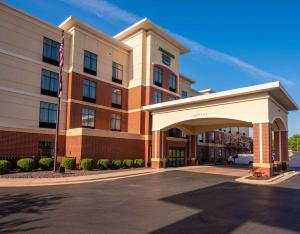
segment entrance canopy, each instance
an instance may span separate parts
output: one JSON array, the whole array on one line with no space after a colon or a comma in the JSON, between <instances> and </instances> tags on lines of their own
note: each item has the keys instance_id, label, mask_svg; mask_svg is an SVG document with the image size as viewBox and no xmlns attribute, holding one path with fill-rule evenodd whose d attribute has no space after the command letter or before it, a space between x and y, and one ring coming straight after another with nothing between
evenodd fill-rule
<instances>
[{"instance_id":1,"label":"entrance canopy","mask_svg":"<svg viewBox=\"0 0 300 234\"><path fill-rule=\"evenodd\" d=\"M148 111L152 113L152 131L164 131L174 127L181 129L189 134L196 135L201 132L209 131L213 129L228 127L251 127L256 123L270 123L279 122L273 127L279 129L287 131L288 125L288 111L298 110L298 106L279 82L273 82L265 84L242 88L225 91L211 94L201 95L193 97L145 106L143 108L144 111Z\"/></svg>"}]
</instances>

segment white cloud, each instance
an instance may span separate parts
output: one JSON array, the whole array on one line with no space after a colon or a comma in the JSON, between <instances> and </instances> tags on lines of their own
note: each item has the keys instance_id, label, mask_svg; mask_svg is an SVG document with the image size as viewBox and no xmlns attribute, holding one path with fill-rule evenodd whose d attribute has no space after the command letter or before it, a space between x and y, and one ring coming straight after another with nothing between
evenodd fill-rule
<instances>
[{"instance_id":1,"label":"white cloud","mask_svg":"<svg viewBox=\"0 0 300 234\"><path fill-rule=\"evenodd\" d=\"M263 70L253 65L241 60L238 58L216 50L208 48L201 44L195 41L189 39L177 34L171 33L171 34L191 49L192 53L201 54L208 57L221 61L229 63L234 65L255 77L262 79L266 81L279 81L285 84L289 85L293 85L295 83L294 82L284 77L277 75L271 73Z\"/></svg>"},{"instance_id":2,"label":"white cloud","mask_svg":"<svg viewBox=\"0 0 300 234\"><path fill-rule=\"evenodd\" d=\"M189 47L194 54L200 54L205 56L219 61L226 62L232 64L236 66L240 69L250 74L254 77L261 79L265 81L273 81L277 80L285 84L290 85L294 84L294 82L284 77L277 75L271 73L258 68L253 65L241 60L238 58L221 52L213 49L208 48L201 44L195 41L189 39L180 35L169 32L174 36L183 43ZM120 8L116 5L110 3L104 0L61 0L68 4L77 6L107 21L118 21L123 22L128 24L132 24L136 22L142 18L125 10Z\"/></svg>"},{"instance_id":3,"label":"white cloud","mask_svg":"<svg viewBox=\"0 0 300 234\"><path fill-rule=\"evenodd\" d=\"M124 22L130 24L132 24L141 19L137 16L120 8L119 7L104 0L61 0L70 5L74 5L94 14L103 19L108 21L112 20L113 21L119 21Z\"/></svg>"}]
</instances>

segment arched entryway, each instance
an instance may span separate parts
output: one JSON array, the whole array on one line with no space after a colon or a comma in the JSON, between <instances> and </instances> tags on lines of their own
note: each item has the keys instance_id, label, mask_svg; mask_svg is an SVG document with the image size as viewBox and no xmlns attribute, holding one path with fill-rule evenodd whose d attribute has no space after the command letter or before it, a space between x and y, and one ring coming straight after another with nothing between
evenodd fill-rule
<instances>
[{"instance_id":1,"label":"arched entryway","mask_svg":"<svg viewBox=\"0 0 300 234\"><path fill-rule=\"evenodd\" d=\"M151 105L143 107L143 110L151 112L152 116L152 167L157 168L166 166L166 131L175 127L186 132L189 136L188 141L189 154L188 156L193 163L196 159L196 145L197 135L201 132L219 128L232 127L253 127L253 148L254 154L253 171L265 176L269 176L273 174L272 143L272 136L276 137L276 163L287 162L287 135L288 111L298 109L297 106L278 82L229 91L193 97L186 99Z\"/></svg>"}]
</instances>

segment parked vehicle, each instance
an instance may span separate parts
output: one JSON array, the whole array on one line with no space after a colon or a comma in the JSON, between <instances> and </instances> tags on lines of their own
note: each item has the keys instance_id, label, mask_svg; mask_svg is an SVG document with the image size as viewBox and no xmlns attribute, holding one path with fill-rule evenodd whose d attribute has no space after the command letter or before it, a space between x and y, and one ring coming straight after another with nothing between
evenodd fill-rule
<instances>
[{"instance_id":1,"label":"parked vehicle","mask_svg":"<svg viewBox=\"0 0 300 234\"><path fill-rule=\"evenodd\" d=\"M253 154L240 154L233 156L229 156L228 160L227 158L227 163L230 164L245 165L249 165L250 167L253 163Z\"/></svg>"}]
</instances>

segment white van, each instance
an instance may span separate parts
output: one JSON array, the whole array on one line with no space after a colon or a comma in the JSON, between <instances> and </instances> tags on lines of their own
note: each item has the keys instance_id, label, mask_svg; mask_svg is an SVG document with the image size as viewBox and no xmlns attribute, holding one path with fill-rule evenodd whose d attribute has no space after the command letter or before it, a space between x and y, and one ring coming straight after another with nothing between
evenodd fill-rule
<instances>
[{"instance_id":1,"label":"white van","mask_svg":"<svg viewBox=\"0 0 300 234\"><path fill-rule=\"evenodd\" d=\"M243 165L247 165L251 166L253 163L253 154L239 154L236 156L229 156L228 161L227 159L228 164L234 164Z\"/></svg>"}]
</instances>

